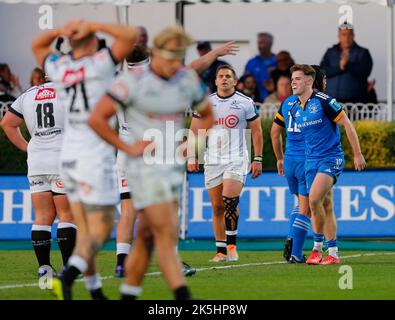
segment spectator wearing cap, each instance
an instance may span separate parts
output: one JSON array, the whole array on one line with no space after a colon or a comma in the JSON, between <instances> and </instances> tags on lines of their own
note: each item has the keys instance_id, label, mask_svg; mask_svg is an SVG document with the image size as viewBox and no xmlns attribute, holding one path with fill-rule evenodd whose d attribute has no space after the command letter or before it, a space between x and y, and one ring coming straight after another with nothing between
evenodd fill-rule
<instances>
[{"instance_id":1,"label":"spectator wearing cap","mask_svg":"<svg viewBox=\"0 0 395 320\"><path fill-rule=\"evenodd\" d=\"M200 74L200 76L202 80L206 85L210 93L216 92L216 87L215 83L216 73L217 68L222 65L230 65L226 61L215 59L213 63L204 71ZM210 42L206 41L202 41L197 43L197 50L199 54L200 57L206 54L212 50L212 48Z\"/></svg>"},{"instance_id":2,"label":"spectator wearing cap","mask_svg":"<svg viewBox=\"0 0 395 320\"><path fill-rule=\"evenodd\" d=\"M260 95L260 100L264 100L268 96L269 92L266 87L270 81L270 72L277 67L277 59L275 54L273 54L271 50L273 42L273 36L268 33L264 32L257 35L257 45L259 54L249 60L246 65L244 74L249 74L253 75L257 82Z\"/></svg>"},{"instance_id":3,"label":"spectator wearing cap","mask_svg":"<svg viewBox=\"0 0 395 320\"><path fill-rule=\"evenodd\" d=\"M338 34L339 42L327 50L321 62L321 68L325 71L327 78L327 94L334 97L339 101L344 102L366 102L368 90L368 78L372 70L373 63L369 50L358 45L354 39L354 27L345 21L338 29Z\"/></svg>"}]
</instances>

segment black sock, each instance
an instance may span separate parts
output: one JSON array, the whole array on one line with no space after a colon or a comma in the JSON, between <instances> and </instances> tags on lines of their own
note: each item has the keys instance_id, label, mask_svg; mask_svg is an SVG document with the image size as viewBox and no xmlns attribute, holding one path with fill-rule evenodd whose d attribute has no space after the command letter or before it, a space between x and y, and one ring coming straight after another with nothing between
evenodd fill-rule
<instances>
[{"instance_id":1,"label":"black sock","mask_svg":"<svg viewBox=\"0 0 395 320\"><path fill-rule=\"evenodd\" d=\"M97 288L99 289L90 290L90 295L91 293L92 300L108 300L108 299L103 293L102 288Z\"/></svg>"},{"instance_id":2,"label":"black sock","mask_svg":"<svg viewBox=\"0 0 395 320\"><path fill-rule=\"evenodd\" d=\"M57 240L59 248L61 252L63 263L63 265L67 265L66 264L73 251L75 245L76 233L76 229L72 227L66 227L68 228L63 228L57 229Z\"/></svg>"},{"instance_id":3,"label":"black sock","mask_svg":"<svg viewBox=\"0 0 395 320\"><path fill-rule=\"evenodd\" d=\"M227 245L236 245L236 235L228 235L226 236L227 238Z\"/></svg>"},{"instance_id":4,"label":"black sock","mask_svg":"<svg viewBox=\"0 0 395 320\"><path fill-rule=\"evenodd\" d=\"M32 230L31 235L32 243L39 266L46 265L50 265L50 260L51 238L51 232L47 231L41 231Z\"/></svg>"},{"instance_id":5,"label":"black sock","mask_svg":"<svg viewBox=\"0 0 395 320\"><path fill-rule=\"evenodd\" d=\"M129 254L125 254L121 253L123 254L118 254L117 257L117 266L124 266L124 262L126 258L128 255Z\"/></svg>"},{"instance_id":6,"label":"black sock","mask_svg":"<svg viewBox=\"0 0 395 320\"><path fill-rule=\"evenodd\" d=\"M225 255L227 254L226 241L220 240L216 240L217 252L217 253L221 253ZM219 246L220 243L224 245L223 246Z\"/></svg>"},{"instance_id":7,"label":"black sock","mask_svg":"<svg viewBox=\"0 0 395 320\"><path fill-rule=\"evenodd\" d=\"M187 286L184 285L174 290L174 292L173 292L175 300L191 300L191 297L188 289Z\"/></svg>"},{"instance_id":8,"label":"black sock","mask_svg":"<svg viewBox=\"0 0 395 320\"><path fill-rule=\"evenodd\" d=\"M71 286L75 280L81 272L79 269L73 266L67 266L67 267L63 274L63 278L66 284L66 285Z\"/></svg>"}]
</instances>

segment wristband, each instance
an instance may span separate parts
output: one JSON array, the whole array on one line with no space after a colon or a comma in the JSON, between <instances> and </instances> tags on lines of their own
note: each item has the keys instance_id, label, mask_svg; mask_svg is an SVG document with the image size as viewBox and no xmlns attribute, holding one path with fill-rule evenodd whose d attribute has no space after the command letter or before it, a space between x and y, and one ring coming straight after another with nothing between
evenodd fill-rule
<instances>
[{"instance_id":1,"label":"wristband","mask_svg":"<svg viewBox=\"0 0 395 320\"><path fill-rule=\"evenodd\" d=\"M261 156L254 156L253 162L254 161L262 163L263 161L263 157Z\"/></svg>"}]
</instances>

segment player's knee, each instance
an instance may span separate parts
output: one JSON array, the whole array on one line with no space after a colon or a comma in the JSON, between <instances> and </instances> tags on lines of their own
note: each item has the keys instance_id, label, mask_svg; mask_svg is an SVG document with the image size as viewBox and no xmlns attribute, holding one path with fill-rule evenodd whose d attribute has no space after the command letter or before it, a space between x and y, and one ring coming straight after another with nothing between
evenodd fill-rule
<instances>
[{"instance_id":1,"label":"player's knee","mask_svg":"<svg viewBox=\"0 0 395 320\"><path fill-rule=\"evenodd\" d=\"M222 202L218 203L214 203L212 206L213 210L213 214L216 215L222 216L224 212L224 208Z\"/></svg>"},{"instance_id":2,"label":"player's knee","mask_svg":"<svg viewBox=\"0 0 395 320\"><path fill-rule=\"evenodd\" d=\"M317 210L322 206L322 199L318 198L311 197L309 200L309 203L310 207L314 214L316 214Z\"/></svg>"}]
</instances>

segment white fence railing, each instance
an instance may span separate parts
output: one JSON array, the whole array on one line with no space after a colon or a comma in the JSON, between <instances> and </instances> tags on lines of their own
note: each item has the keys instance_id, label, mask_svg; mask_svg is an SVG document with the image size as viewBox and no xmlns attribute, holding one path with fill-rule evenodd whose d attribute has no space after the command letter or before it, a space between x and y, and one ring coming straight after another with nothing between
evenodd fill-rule
<instances>
[{"instance_id":1,"label":"white fence railing","mask_svg":"<svg viewBox=\"0 0 395 320\"><path fill-rule=\"evenodd\" d=\"M363 103L342 103L343 107L351 121L364 120L374 120L387 121L387 113L388 111L386 103L376 103L378 104L370 103L365 104ZM277 104L265 103L256 103L259 107L261 117L265 119L273 119L277 111L279 106ZM0 102L0 119L4 116L12 102ZM186 113L186 116L192 116L192 111L188 110Z\"/></svg>"},{"instance_id":2,"label":"white fence railing","mask_svg":"<svg viewBox=\"0 0 395 320\"><path fill-rule=\"evenodd\" d=\"M387 121L387 113L388 111L386 103L376 103L378 104L370 103L365 104L363 103L342 103L343 108L346 112L351 121L364 120L370 120ZM259 107L261 118L266 119L273 119L275 116L279 107L279 104L265 103L256 103ZM187 116L192 116L192 111L187 111Z\"/></svg>"}]
</instances>

